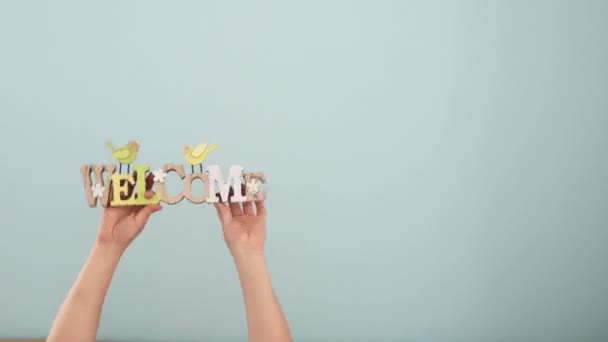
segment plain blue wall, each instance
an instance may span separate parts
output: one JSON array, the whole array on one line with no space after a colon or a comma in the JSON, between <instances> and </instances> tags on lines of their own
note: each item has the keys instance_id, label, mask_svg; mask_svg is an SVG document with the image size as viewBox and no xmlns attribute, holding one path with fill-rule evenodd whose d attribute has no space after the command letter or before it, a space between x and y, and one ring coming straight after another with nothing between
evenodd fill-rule
<instances>
[{"instance_id":1,"label":"plain blue wall","mask_svg":"<svg viewBox=\"0 0 608 342\"><path fill-rule=\"evenodd\" d=\"M60 303L79 271L94 238L100 211L86 207L79 170L80 164L111 161L105 142L123 143L134 137L142 144L139 161L158 166L166 162L182 163L181 146L210 140L219 146L209 161L227 167L234 162L266 173L270 180L268 256L274 283L298 341L608 341L608 3L604 1L537 2L261 1L257 2L125 1L0 1L0 129L2 181L0 240L0 336L45 336ZM121 262L106 302L99 337L153 340L245 340L246 332L240 287L212 208L182 203L157 215Z\"/></svg>"}]
</instances>

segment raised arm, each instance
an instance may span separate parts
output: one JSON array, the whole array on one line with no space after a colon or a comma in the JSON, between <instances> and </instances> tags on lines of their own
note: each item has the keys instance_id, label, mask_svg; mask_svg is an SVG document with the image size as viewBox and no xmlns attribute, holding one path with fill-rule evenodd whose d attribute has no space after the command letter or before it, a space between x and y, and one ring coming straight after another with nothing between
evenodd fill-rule
<instances>
[{"instance_id":1,"label":"raised arm","mask_svg":"<svg viewBox=\"0 0 608 342\"><path fill-rule=\"evenodd\" d=\"M215 204L222 226L225 240L232 255L238 272L244 298L247 319L249 342L281 342L292 341L288 323L282 310L276 295L272 287L271 280L264 253L264 246L266 235L265 218L266 214L263 202L258 202L254 205L250 202L244 202L242 206L238 203L225 204L220 202Z\"/></svg>"},{"instance_id":2,"label":"raised arm","mask_svg":"<svg viewBox=\"0 0 608 342\"><path fill-rule=\"evenodd\" d=\"M161 209L160 204L141 207L117 208L104 208L97 237L86 262L72 287L69 291L56 316L46 342L95 342L103 305L107 291L118 263L125 250L136 237L140 234L152 213Z\"/></svg>"}]
</instances>

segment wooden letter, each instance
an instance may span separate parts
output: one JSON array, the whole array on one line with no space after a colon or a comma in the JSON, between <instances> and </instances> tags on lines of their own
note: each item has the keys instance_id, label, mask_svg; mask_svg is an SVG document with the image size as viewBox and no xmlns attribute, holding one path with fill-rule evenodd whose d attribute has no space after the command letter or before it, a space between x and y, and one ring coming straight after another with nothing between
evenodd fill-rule
<instances>
[{"instance_id":1,"label":"wooden letter","mask_svg":"<svg viewBox=\"0 0 608 342\"><path fill-rule=\"evenodd\" d=\"M260 187L267 182L263 172L256 172L254 173L248 173L244 174L245 182L249 188L252 183L253 179L258 179L260 183ZM247 201L262 201L266 199L266 192L261 189L258 190L260 191L250 192L250 189L247 189Z\"/></svg>"},{"instance_id":2,"label":"wooden letter","mask_svg":"<svg viewBox=\"0 0 608 342\"><path fill-rule=\"evenodd\" d=\"M130 174L119 174L121 173L112 175L112 188L113 192L112 197L111 206L121 206L134 204L133 203L132 199L128 197L130 192L129 185L134 184L135 182L134 176Z\"/></svg>"},{"instance_id":3,"label":"wooden letter","mask_svg":"<svg viewBox=\"0 0 608 342\"><path fill-rule=\"evenodd\" d=\"M209 179L207 175L198 171L197 173L189 174L185 178L185 185L183 193L185 198L186 198L193 203L198 204L204 203L210 191L209 183ZM198 197L194 197L192 194L192 184L195 179L200 179L203 183L203 187L204 187L202 196Z\"/></svg>"},{"instance_id":4,"label":"wooden letter","mask_svg":"<svg viewBox=\"0 0 608 342\"><path fill-rule=\"evenodd\" d=\"M243 181L243 166L230 166L228 182L224 182L223 175L218 165L212 165L207 167L208 176L209 178L210 190L209 195L207 198L207 202L212 203L218 202L218 198L216 196L216 192L219 192L222 202L241 202L247 199L241 192ZM231 187L233 190L233 194L229 199L230 189Z\"/></svg>"},{"instance_id":5,"label":"wooden letter","mask_svg":"<svg viewBox=\"0 0 608 342\"><path fill-rule=\"evenodd\" d=\"M81 167L81 173L84 179L85 196L89 207L96 207L98 199L101 198L101 203L102 207L106 207L108 202L110 177L115 172L116 166L110 164L108 165L85 165ZM93 172L95 176L95 183L94 186L91 177L91 173ZM103 175L104 171L108 173L104 179Z\"/></svg>"},{"instance_id":6,"label":"wooden letter","mask_svg":"<svg viewBox=\"0 0 608 342\"><path fill-rule=\"evenodd\" d=\"M179 194L175 196L169 196L164 182L156 182L155 185L156 192L161 195L161 200L166 203L170 205L176 204L183 200L184 196L184 190ZM183 166L172 163L168 163L163 166L162 170L167 174L173 171L179 176L182 181L185 177L185 172Z\"/></svg>"},{"instance_id":7,"label":"wooden letter","mask_svg":"<svg viewBox=\"0 0 608 342\"><path fill-rule=\"evenodd\" d=\"M146 187L145 176L149 167L146 165L139 165L134 168L135 172L135 176L131 174L116 174L112 175L112 180L113 196L110 206L117 206L140 205L155 204L160 201L160 194L156 193L151 199L145 199ZM137 187L131 191L131 186L135 185Z\"/></svg>"},{"instance_id":8,"label":"wooden letter","mask_svg":"<svg viewBox=\"0 0 608 342\"><path fill-rule=\"evenodd\" d=\"M267 196L266 179L263 172L244 173L244 168L239 165L231 165L226 179L218 165L210 165L203 170L202 162L206 159L207 153L216 149L216 145L201 144L196 147L188 146L183 151L192 171L191 175L187 174L182 165L167 162L163 167L151 172L148 165L140 165L132 166L139 149L138 143L134 140L122 147L116 148L110 143L106 144L112 149L112 157L127 168L127 173L117 172L119 165L83 165L80 169L84 184L85 192L85 199L89 207L96 207L100 201L102 207L117 206L141 206L163 202L171 205L176 204L186 199L195 204L225 202L235 203L265 200ZM170 172L175 172L182 181L182 191L174 196L169 195L165 179ZM200 180L203 186L202 193L193 194L194 182ZM195 166L199 167L201 172L194 172Z\"/></svg>"},{"instance_id":9,"label":"wooden letter","mask_svg":"<svg viewBox=\"0 0 608 342\"><path fill-rule=\"evenodd\" d=\"M152 198L148 199L145 197L146 189L146 173L150 167L146 165L139 165L134 167L136 174L137 180L137 192L133 196L133 200L135 205L142 205L155 204L159 203L161 198L160 194L154 194Z\"/></svg>"}]
</instances>

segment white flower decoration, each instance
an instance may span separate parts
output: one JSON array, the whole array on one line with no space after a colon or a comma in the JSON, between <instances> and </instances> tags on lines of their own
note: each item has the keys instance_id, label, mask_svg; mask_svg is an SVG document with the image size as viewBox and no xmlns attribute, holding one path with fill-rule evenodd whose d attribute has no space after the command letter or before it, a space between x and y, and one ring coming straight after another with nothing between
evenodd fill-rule
<instances>
[{"instance_id":1,"label":"white flower decoration","mask_svg":"<svg viewBox=\"0 0 608 342\"><path fill-rule=\"evenodd\" d=\"M157 182L164 183L165 178L167 175L167 174L163 169L159 169L153 172L154 178L153 177L154 182Z\"/></svg>"},{"instance_id":2,"label":"white flower decoration","mask_svg":"<svg viewBox=\"0 0 608 342\"><path fill-rule=\"evenodd\" d=\"M246 186L247 190L247 193L252 194L256 194L259 192L261 184L261 180L256 178L253 178L248 182Z\"/></svg>"},{"instance_id":3,"label":"white flower decoration","mask_svg":"<svg viewBox=\"0 0 608 342\"><path fill-rule=\"evenodd\" d=\"M103 197L103 193L105 192L105 187L104 187L99 183L97 183L91 188L93 196L99 198Z\"/></svg>"}]
</instances>

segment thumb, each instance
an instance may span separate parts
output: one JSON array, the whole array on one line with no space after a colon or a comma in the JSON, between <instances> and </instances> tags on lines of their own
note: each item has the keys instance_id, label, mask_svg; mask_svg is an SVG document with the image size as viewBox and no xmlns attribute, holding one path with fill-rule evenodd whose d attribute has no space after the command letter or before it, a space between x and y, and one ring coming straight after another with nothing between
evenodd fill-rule
<instances>
[{"instance_id":1,"label":"thumb","mask_svg":"<svg viewBox=\"0 0 608 342\"><path fill-rule=\"evenodd\" d=\"M145 206L138 211L135 215L135 220L138 226L141 227L145 226L148 221L150 216L155 212L156 212L162 209L162 206L159 204L155 204L153 205L149 205Z\"/></svg>"}]
</instances>

